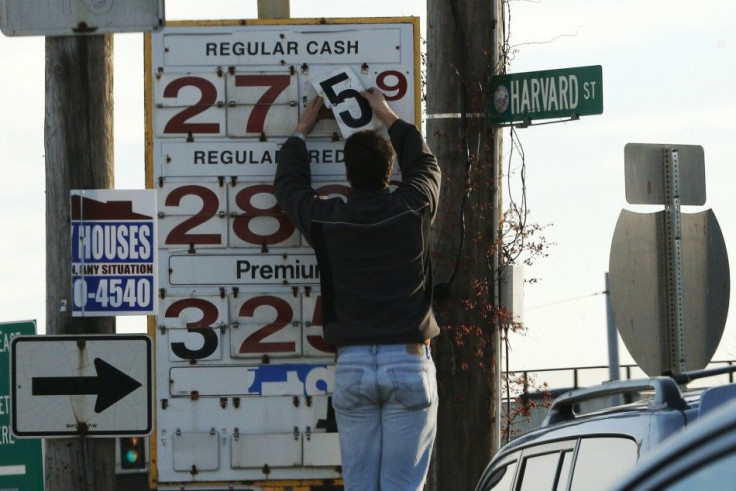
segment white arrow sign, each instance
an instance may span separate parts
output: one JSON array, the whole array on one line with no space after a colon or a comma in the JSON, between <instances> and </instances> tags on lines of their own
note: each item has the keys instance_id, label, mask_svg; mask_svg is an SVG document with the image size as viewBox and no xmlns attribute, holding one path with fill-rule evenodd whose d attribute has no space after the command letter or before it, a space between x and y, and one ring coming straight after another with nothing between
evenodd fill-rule
<instances>
[{"instance_id":1,"label":"white arrow sign","mask_svg":"<svg viewBox=\"0 0 736 491\"><path fill-rule=\"evenodd\" d=\"M11 346L11 371L12 431L17 437L139 435L148 433L152 430L151 341L147 335L90 335L86 336L20 336L13 339Z\"/></svg>"}]
</instances>

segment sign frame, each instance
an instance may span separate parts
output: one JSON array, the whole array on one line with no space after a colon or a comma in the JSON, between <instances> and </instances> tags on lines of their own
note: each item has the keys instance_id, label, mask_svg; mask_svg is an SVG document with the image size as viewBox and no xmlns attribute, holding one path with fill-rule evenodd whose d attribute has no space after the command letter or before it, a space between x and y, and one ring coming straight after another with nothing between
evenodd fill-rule
<instances>
[{"instance_id":1,"label":"sign frame","mask_svg":"<svg viewBox=\"0 0 736 491\"><path fill-rule=\"evenodd\" d=\"M159 228L165 236L184 221L184 198L192 200L186 209L207 208L199 218L203 224L185 230L198 244L179 236L159 238L161 311L149 321L149 332L155 341L157 365L157 398L166 401L157 408L155 435L149 439L151 460L157 462L151 484L177 487L193 480L187 469L213 469L197 475L196 482L269 481L294 482L341 479L334 414L330 415L331 372L336 357L322 338L322 311L318 277L311 273L314 261L303 257L314 253L298 231L289 231L281 211L267 197L275 172L276 152L294 129L296 117L316 91L310 78L344 66L351 69L364 87L377 86L386 93L390 104L405 121L421 125L420 25L417 17L390 18L276 19L171 22L161 31L144 36L146 91L146 183L182 201L179 211L160 203L176 201L159 196L159 209L171 223ZM327 196L345 196L347 188L342 157L343 137L335 121L319 121L307 140L316 190ZM254 111L239 89L253 81L271 83L281 114L290 113L283 94L291 94L294 83L297 90L296 111L282 118L288 125L276 131L266 115L260 127L232 128L221 125L251 123ZM359 45L379 31L385 49L372 61L368 42L361 60L348 61L347 52L316 58L312 43L310 59L300 60L310 38L331 40L330 47L348 49L345 37L356 31ZM272 440L272 446L288 441L290 450L301 448L303 463L285 468L278 463L254 465L254 456L235 454L248 439ZM181 131L182 126L169 126L172 118L184 110L179 101L198 100L204 93L213 104L185 121L201 132L166 134L166 129ZM207 382L207 372L242 372L260 382L240 381L243 388L212 394L217 388ZM212 36L214 59L209 65L183 64L203 57L202 45ZM293 73L289 88L280 88L284 69ZM197 33L198 39L176 47L186 33ZM299 272L297 276L281 278L282 266ZM182 367L189 373L185 387L177 375ZM251 239L260 234L271 241L260 245ZM181 276L184 268L193 268L202 274ZM241 112L236 118L224 114L231 106ZM211 452L219 452L219 468L215 470ZM201 448L184 449L188 442L201 442ZM265 63L267 52L283 55ZM315 446L316 441L327 441L331 449ZM241 411L237 421L231 419L230 411ZM194 95L182 92L186 81ZM222 442L217 449L210 431ZM339 107L338 114L357 110ZM160 109L166 109L166 120L161 120ZM209 419L214 411L220 414L216 421ZM168 39L164 57L162 39ZM240 56L227 58L237 49ZM246 54L250 40L251 58Z\"/></svg>"}]
</instances>

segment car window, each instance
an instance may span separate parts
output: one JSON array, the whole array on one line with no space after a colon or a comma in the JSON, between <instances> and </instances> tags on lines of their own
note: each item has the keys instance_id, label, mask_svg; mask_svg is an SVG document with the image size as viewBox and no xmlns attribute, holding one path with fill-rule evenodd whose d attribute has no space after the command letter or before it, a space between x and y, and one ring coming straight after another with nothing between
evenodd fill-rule
<instances>
[{"instance_id":1,"label":"car window","mask_svg":"<svg viewBox=\"0 0 736 491\"><path fill-rule=\"evenodd\" d=\"M627 438L615 437L597 437L581 439L573 471L572 481L570 491L588 491L592 489L606 489L635 465L638 453L638 447L634 441Z\"/></svg>"},{"instance_id":2,"label":"car window","mask_svg":"<svg viewBox=\"0 0 736 491\"><path fill-rule=\"evenodd\" d=\"M513 461L495 470L484 484L481 491L511 491L515 472L517 467L517 461Z\"/></svg>"},{"instance_id":3,"label":"car window","mask_svg":"<svg viewBox=\"0 0 736 491\"><path fill-rule=\"evenodd\" d=\"M552 490L554 485L560 458L560 452L537 455L524 459L523 470L523 476L521 480L520 491Z\"/></svg>"},{"instance_id":4,"label":"car window","mask_svg":"<svg viewBox=\"0 0 736 491\"><path fill-rule=\"evenodd\" d=\"M483 491L536 491L540 490L561 491L587 491L599 489L605 489L614 483L636 464L638 453L638 446L634 440L623 437L604 436L606 437L589 437L555 442L526 448L522 453L509 454L490 475L479 488ZM517 466L520 466L516 483L512 482L517 472Z\"/></svg>"},{"instance_id":5,"label":"car window","mask_svg":"<svg viewBox=\"0 0 736 491\"><path fill-rule=\"evenodd\" d=\"M723 485L732 486L736 481L736 449L731 449L730 453L722 455L716 459L700 465L684 475L667 485L665 489L673 491L710 490L723 489Z\"/></svg>"},{"instance_id":6,"label":"car window","mask_svg":"<svg viewBox=\"0 0 736 491\"><path fill-rule=\"evenodd\" d=\"M552 490L564 490L567 484L577 439L572 439L531 446L523 450L511 453L495 464L493 469L486 470L477 489L481 491L523 491L543 489Z\"/></svg>"},{"instance_id":7,"label":"car window","mask_svg":"<svg viewBox=\"0 0 736 491\"><path fill-rule=\"evenodd\" d=\"M520 479L520 485L516 488L521 491L552 490L565 490L571 465L573 452L570 450L564 451L558 451L530 456L524 459L522 471Z\"/></svg>"},{"instance_id":8,"label":"car window","mask_svg":"<svg viewBox=\"0 0 736 491\"><path fill-rule=\"evenodd\" d=\"M567 489L567 485L571 468L571 464L573 456L573 451L568 451L563 453L560 468L559 476L557 480L557 484L554 491L563 491Z\"/></svg>"}]
</instances>

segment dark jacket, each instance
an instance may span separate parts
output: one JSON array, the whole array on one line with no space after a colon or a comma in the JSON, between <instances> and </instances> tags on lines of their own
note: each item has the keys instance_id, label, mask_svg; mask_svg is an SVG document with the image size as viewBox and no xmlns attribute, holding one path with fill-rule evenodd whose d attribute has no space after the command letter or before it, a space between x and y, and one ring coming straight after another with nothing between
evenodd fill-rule
<instances>
[{"instance_id":1,"label":"dark jacket","mask_svg":"<svg viewBox=\"0 0 736 491\"><path fill-rule=\"evenodd\" d=\"M414 125L398 119L389 130L392 144L396 152L402 175L402 183L394 191L352 190L346 203L340 198L327 198L316 195L311 185L311 174L306 143L299 137L290 137L278 153L278 164L274 184L279 205L314 248L319 266L324 320L324 336L327 343L336 346L363 344L388 344L421 342L437 335L440 331L431 310L432 283L429 250L430 226L436 212L439 198L441 174L435 158L427 147L421 134Z\"/></svg>"}]
</instances>

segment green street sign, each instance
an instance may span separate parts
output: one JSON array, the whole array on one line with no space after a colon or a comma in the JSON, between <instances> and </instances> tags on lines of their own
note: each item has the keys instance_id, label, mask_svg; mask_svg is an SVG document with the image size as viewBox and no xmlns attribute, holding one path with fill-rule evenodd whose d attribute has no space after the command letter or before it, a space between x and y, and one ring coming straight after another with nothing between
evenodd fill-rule
<instances>
[{"instance_id":1,"label":"green street sign","mask_svg":"<svg viewBox=\"0 0 736 491\"><path fill-rule=\"evenodd\" d=\"M24 321L22 322L0 323L0 490L10 489L28 491L42 491L44 487L44 473L42 453L42 440L37 438L27 439L18 439L12 435L10 416L11 412L10 389L10 356L11 340L17 336L36 334L36 321Z\"/></svg>"},{"instance_id":2,"label":"green street sign","mask_svg":"<svg viewBox=\"0 0 736 491\"><path fill-rule=\"evenodd\" d=\"M492 98L487 107L487 113L493 123L520 122L530 122L534 120L557 118L575 118L585 115L601 114L603 110L603 97L602 66L581 67L492 76L490 89Z\"/></svg>"}]
</instances>

